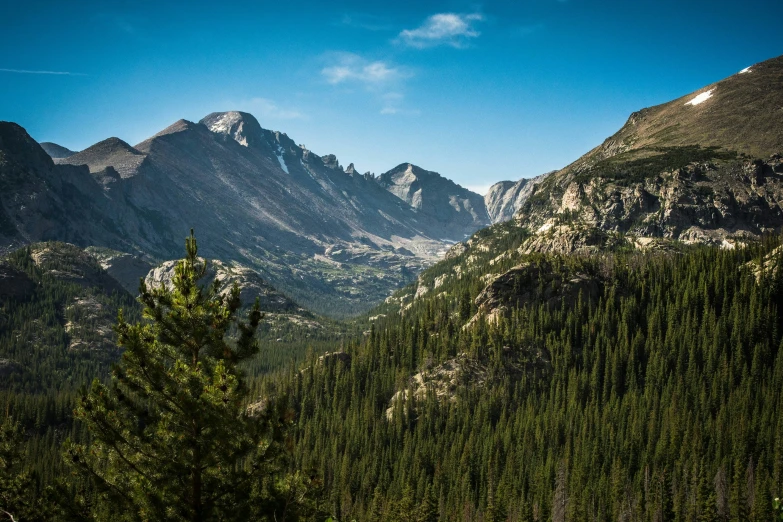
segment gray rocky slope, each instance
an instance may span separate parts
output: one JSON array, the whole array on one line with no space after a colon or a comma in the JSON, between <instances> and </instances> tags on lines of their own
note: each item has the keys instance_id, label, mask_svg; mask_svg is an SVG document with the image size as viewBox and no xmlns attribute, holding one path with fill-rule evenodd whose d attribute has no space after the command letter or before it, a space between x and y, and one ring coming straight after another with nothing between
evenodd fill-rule
<instances>
[{"instance_id":1,"label":"gray rocky slope","mask_svg":"<svg viewBox=\"0 0 783 522\"><path fill-rule=\"evenodd\" d=\"M28 242L53 239L113 249L157 262L181 256L183 238L194 227L205 257L238 263L258 271L264 279L314 310L335 315L356 312L385 297L390 290L411 279L423 267L437 260L452 242L461 240L490 221L480 197L436 175L411 166L427 182L417 189L420 199L400 197L384 181L394 175L377 177L342 168L334 156L318 156L281 133L265 130L249 113L212 113L198 123L181 120L134 147L114 137L55 162L18 124L0 122L0 250L6 251Z\"/></svg>"},{"instance_id":2,"label":"gray rocky slope","mask_svg":"<svg viewBox=\"0 0 783 522\"><path fill-rule=\"evenodd\" d=\"M536 186L544 180L551 172L532 178L524 178L515 182L511 181L503 181L493 184L484 197L485 206L492 224L511 220L514 216L522 207L529 197L534 191Z\"/></svg>"},{"instance_id":3,"label":"gray rocky slope","mask_svg":"<svg viewBox=\"0 0 783 522\"><path fill-rule=\"evenodd\" d=\"M378 177L377 182L388 191L407 203L421 215L440 223L449 223L443 230L443 237L453 238L471 228L488 226L490 224L486 207L482 197L458 185L435 172L427 171L409 163L403 163Z\"/></svg>"}]
</instances>

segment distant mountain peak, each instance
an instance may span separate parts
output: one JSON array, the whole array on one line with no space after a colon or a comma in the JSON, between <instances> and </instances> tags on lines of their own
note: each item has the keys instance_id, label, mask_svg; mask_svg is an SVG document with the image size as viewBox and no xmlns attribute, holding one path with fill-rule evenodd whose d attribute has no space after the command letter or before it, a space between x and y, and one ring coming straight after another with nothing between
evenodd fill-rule
<instances>
[{"instance_id":1,"label":"distant mountain peak","mask_svg":"<svg viewBox=\"0 0 783 522\"><path fill-rule=\"evenodd\" d=\"M229 136L241 145L246 147L260 144L263 139L263 130L255 117L248 113L237 111L230 111L226 112L215 112L208 115L199 122L204 125L212 132Z\"/></svg>"},{"instance_id":2,"label":"distant mountain peak","mask_svg":"<svg viewBox=\"0 0 783 522\"><path fill-rule=\"evenodd\" d=\"M338 170L341 168L339 162L337 158L334 154L326 154L328 155L321 156L324 166L333 169Z\"/></svg>"},{"instance_id":3,"label":"distant mountain peak","mask_svg":"<svg viewBox=\"0 0 783 522\"><path fill-rule=\"evenodd\" d=\"M95 144L80 152L61 160L57 163L75 165L89 165L90 172L98 172L112 166L123 178L134 176L146 155L117 137L111 137Z\"/></svg>"},{"instance_id":4,"label":"distant mountain peak","mask_svg":"<svg viewBox=\"0 0 783 522\"><path fill-rule=\"evenodd\" d=\"M27 132L24 128L13 122L0 121L0 156L23 163L34 164L37 169L47 169L51 167L53 163L51 158Z\"/></svg>"},{"instance_id":5,"label":"distant mountain peak","mask_svg":"<svg viewBox=\"0 0 783 522\"><path fill-rule=\"evenodd\" d=\"M180 119L167 127L150 138L148 139L153 139L157 137L176 133L185 131L193 128L196 124L190 121L184 119Z\"/></svg>"},{"instance_id":6,"label":"distant mountain peak","mask_svg":"<svg viewBox=\"0 0 783 522\"><path fill-rule=\"evenodd\" d=\"M69 149L58 144L51 142L41 142L40 145L52 159L67 158L77 153Z\"/></svg>"},{"instance_id":7,"label":"distant mountain peak","mask_svg":"<svg viewBox=\"0 0 783 522\"><path fill-rule=\"evenodd\" d=\"M423 169L411 163L403 163L373 179L382 187L420 212L430 216L443 223L448 223L451 225L484 227L490 222L482 196L476 194L433 171Z\"/></svg>"},{"instance_id":8,"label":"distant mountain peak","mask_svg":"<svg viewBox=\"0 0 783 522\"><path fill-rule=\"evenodd\" d=\"M101 150L109 150L113 151L120 150L136 154L140 152L123 140L117 137L110 137L95 144L81 152L79 154L90 151Z\"/></svg>"}]
</instances>

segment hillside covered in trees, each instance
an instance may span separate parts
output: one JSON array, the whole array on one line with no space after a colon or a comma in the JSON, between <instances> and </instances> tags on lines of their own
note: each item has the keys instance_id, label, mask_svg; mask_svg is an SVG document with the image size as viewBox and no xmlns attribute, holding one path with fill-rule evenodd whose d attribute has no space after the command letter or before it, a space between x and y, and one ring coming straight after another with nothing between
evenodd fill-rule
<instances>
[{"instance_id":1,"label":"hillside covered in trees","mask_svg":"<svg viewBox=\"0 0 783 522\"><path fill-rule=\"evenodd\" d=\"M753 66L688 96L634 113L619 132L569 166L499 199L515 217L460 239L480 226L472 196L455 184L428 209L420 185L445 181L408 163L379 178L342 169L333 156L320 157L239 113L215 113L197 125L183 120L135 148L112 139L54 163L20 126L0 124L1 236L10 240L0 263L0 447L0 520L234 520L481 521L767 521L783 516L777 496L783 493L783 196L783 160L779 119L783 57ZM187 218L206 228L213 259L199 258L192 229L184 260L164 262L148 272L136 291L126 280L148 262L106 247L136 249L141 237L159 261L175 248L173 226ZM206 172L232 178L229 193L181 192ZM121 284L107 267L109 258L132 263ZM363 316L340 320L320 317L307 308L344 318L372 301L378 305ZM258 275L262 266L283 290L301 298L299 305ZM405 238L392 232L401 219L412 224ZM286 224L267 239L259 231L270 223ZM135 207L140 200L153 201L164 213ZM106 162L119 154L128 170L123 172ZM255 184L274 175L276 193ZM303 184L285 205L291 179ZM262 212L260 200L274 203L275 215ZM58 242L30 243L43 238L72 240L81 246ZM301 212L301 222L291 219L291 200ZM309 237L301 224L313 222L317 235ZM177 206L160 196L177 193ZM243 255L248 266L226 261ZM389 296L388 289L415 279Z\"/></svg>"},{"instance_id":2,"label":"hillside covered in trees","mask_svg":"<svg viewBox=\"0 0 783 522\"><path fill-rule=\"evenodd\" d=\"M549 294L549 301L532 301L493 320L474 320L455 295L475 297L475 278L465 277L446 294L423 297L402 314L390 314L350 347L350 359L290 372L285 381L300 419L296 452L300 465L322 468L330 506L346 520L768 520L783 471L783 356L780 331L782 294L778 238L744 249L685 248L683 254L624 254L583 257L528 256L527 261L544 273L563 275L518 283L518 293ZM566 282L577 277L590 277L596 285L569 295Z\"/></svg>"}]
</instances>

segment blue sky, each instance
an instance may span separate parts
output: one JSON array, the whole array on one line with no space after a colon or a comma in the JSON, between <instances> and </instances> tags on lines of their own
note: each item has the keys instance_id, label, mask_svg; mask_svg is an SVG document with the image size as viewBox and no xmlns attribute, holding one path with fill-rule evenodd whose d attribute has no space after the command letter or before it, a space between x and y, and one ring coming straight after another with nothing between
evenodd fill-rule
<instances>
[{"instance_id":1,"label":"blue sky","mask_svg":"<svg viewBox=\"0 0 783 522\"><path fill-rule=\"evenodd\" d=\"M783 54L783 31L775 30L774 20L783 19L783 3L778 0L649 1L523 0L512 2L197 2L46 2L6 0L0 3L0 119L16 121L38 141L53 141L77 151L112 135L135 144L181 118L197 121L212 111L242 110L254 113L263 127L283 131L318 154L335 153L343 166L353 162L360 171L383 172L402 162L412 162L479 191L498 180L531 177L568 164L615 132L633 111L679 97L759 61Z\"/></svg>"}]
</instances>

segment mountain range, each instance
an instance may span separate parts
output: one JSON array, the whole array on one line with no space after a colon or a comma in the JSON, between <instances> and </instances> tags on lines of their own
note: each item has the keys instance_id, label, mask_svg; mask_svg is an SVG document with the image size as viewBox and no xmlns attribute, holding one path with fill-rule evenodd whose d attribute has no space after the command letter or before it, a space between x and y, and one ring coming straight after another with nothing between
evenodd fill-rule
<instances>
[{"instance_id":1,"label":"mountain range","mask_svg":"<svg viewBox=\"0 0 783 522\"><path fill-rule=\"evenodd\" d=\"M405 162L378 177L342 165L334 155L319 156L279 132L266 130L246 112L212 113L197 123L182 120L135 146L113 137L79 152L37 143L17 124L0 122L0 245L7 254L0 267L0 391L59 396L59 408L27 397L10 402L35 429L64 423L73 409L67 395L107 370L118 356L111 327L118 307L139 318L133 294L140 277L150 284L169 284L185 231L194 226L209 275L223 293L236 281L245 306L258 299L267 316L258 333L263 349L246 369L258 398L250 411L263 411L276 396L285 397L296 426L291 438L292 460L315 469L327 509L344 520L769 520L782 475L783 342L780 330L783 306L783 207L783 56L753 66L678 99L633 113L619 131L569 166L533 179L499 182L482 198L435 173ZM48 435L32 444L41 453L59 451L59 440ZM309 311L346 316L369 308L349 322L330 321ZM38 455L48 483L63 474Z\"/></svg>"},{"instance_id":2,"label":"mountain range","mask_svg":"<svg viewBox=\"0 0 783 522\"><path fill-rule=\"evenodd\" d=\"M774 58L674 101L635 112L618 132L572 164L536 178L496 183L483 198L434 172L406 162L378 176L360 173L352 163L345 169L334 155L319 156L280 132L264 129L252 115L236 111L211 113L197 123L181 120L135 146L111 137L77 153L53 143L37 144L18 124L0 122L0 253L35 241L58 240L114 252L104 264L110 272L123 270L126 289L150 267L179 256L182 237L194 227L208 257L256 271L265 281L316 312L342 316L364 311L438 260L451 247L487 225L513 220L532 234L520 248L527 252L591 252L611 244L658 245L659 239L712 243L729 247L783 226L783 212L777 202L783 197L781 112L783 105L783 58ZM623 234L619 244L612 235Z\"/></svg>"},{"instance_id":3,"label":"mountain range","mask_svg":"<svg viewBox=\"0 0 783 522\"><path fill-rule=\"evenodd\" d=\"M359 311L378 301L442 255L450 245L491 223L482 198L438 174L405 163L382 175L359 174L352 165L345 170L333 155L319 156L282 133L265 130L251 114L237 112L210 113L198 123L181 120L134 147L118 138L109 138L77 153L51 143L39 145L16 123L0 123L0 181L4 189L0 199L0 244L5 252L28 242L57 239L79 245L109 248L155 264L179 255L181 239L191 227L196 229L207 256L252 267L273 285L318 311L340 314Z\"/></svg>"}]
</instances>

